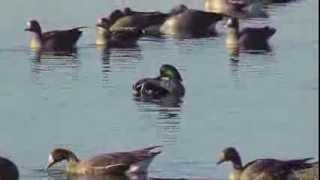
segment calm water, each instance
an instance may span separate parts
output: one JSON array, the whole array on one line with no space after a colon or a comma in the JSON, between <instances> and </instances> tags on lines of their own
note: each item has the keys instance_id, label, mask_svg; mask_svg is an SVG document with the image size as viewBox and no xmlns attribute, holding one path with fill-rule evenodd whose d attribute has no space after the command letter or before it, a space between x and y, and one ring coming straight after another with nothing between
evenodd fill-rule
<instances>
[{"instance_id":1,"label":"calm water","mask_svg":"<svg viewBox=\"0 0 320 180\"><path fill-rule=\"evenodd\" d=\"M239 64L231 63L224 45L225 31L221 23L217 26L221 36L214 38L190 39L184 40L143 38L138 42L139 47L132 49L112 49L105 52L94 47L95 32L94 25L97 18L108 14L113 9L128 6L140 10L156 10L167 11L176 4L184 3L191 7L203 9L203 1L179 0L172 1L124 0L81 0L57 1L30 0L22 5L20 0L5 0L0 7L1 26L0 31L0 155L10 158L18 164L21 174L21 180L31 180L64 179L59 175L48 175L43 169L47 162L48 153L55 147L66 147L71 149L81 157L87 157L95 153L135 149L150 145L164 144L163 153L156 158L150 168L150 175L158 177L207 177L226 179L230 165L216 166L217 154L227 146L234 146L239 149L245 162L258 157L297 158L312 156L318 158L319 133L318 124L318 47L318 0L304 0L283 5L269 6L268 11L271 18L264 20L252 20L243 24L253 26L269 25L276 28L277 32L270 42L273 52L263 55L241 54ZM139 78L156 75L160 66L166 62L177 66L183 77L187 93L179 107L138 102L133 99L130 86ZM23 31L26 21L36 17L42 24L44 29L56 29L82 25L92 26L84 32L78 44L78 53L72 57L43 57L39 59L28 47L29 34Z\"/></svg>"}]
</instances>

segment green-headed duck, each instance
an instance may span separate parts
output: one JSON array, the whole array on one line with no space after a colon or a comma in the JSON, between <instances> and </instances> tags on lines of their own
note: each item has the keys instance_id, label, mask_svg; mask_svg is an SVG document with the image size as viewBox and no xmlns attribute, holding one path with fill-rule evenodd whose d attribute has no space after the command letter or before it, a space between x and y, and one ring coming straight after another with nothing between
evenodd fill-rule
<instances>
[{"instance_id":1,"label":"green-headed duck","mask_svg":"<svg viewBox=\"0 0 320 180\"><path fill-rule=\"evenodd\" d=\"M40 49L50 51L63 51L73 49L76 45L76 44L82 33L83 32L79 30L86 27L78 27L66 30L57 30L53 31L43 32L42 31L40 24L35 20L30 20L27 24L27 29L26 27L25 31L29 31L33 33L33 36L30 43L30 47L34 49Z\"/></svg>"},{"instance_id":2,"label":"green-headed duck","mask_svg":"<svg viewBox=\"0 0 320 180\"><path fill-rule=\"evenodd\" d=\"M97 30L96 35L97 33L96 41L96 45L101 45L107 47L130 47L135 46L137 41L143 32L139 29L131 27L127 27L119 28L115 30L111 31L110 29L111 23L109 19L105 18L102 18L98 20L97 26Z\"/></svg>"},{"instance_id":3,"label":"green-headed duck","mask_svg":"<svg viewBox=\"0 0 320 180\"><path fill-rule=\"evenodd\" d=\"M182 83L182 78L180 74L177 69L173 66L168 64L165 64L161 66L160 70L160 74L158 77L152 78L145 78L138 81L133 85L134 94L139 97L149 97L158 99L164 97L168 96L170 95L179 97L183 97L185 93L185 89Z\"/></svg>"},{"instance_id":4,"label":"green-headed duck","mask_svg":"<svg viewBox=\"0 0 320 180\"><path fill-rule=\"evenodd\" d=\"M236 149L232 147L227 147L229 148L224 149L222 153L220 154L218 164L229 161L232 163L234 171L229 174L229 180L285 180L294 177L293 171L304 169L312 167L312 164L307 162L313 158L296 159L292 160L265 159L258 159L250 162L245 165L243 165L239 154Z\"/></svg>"},{"instance_id":5,"label":"green-headed duck","mask_svg":"<svg viewBox=\"0 0 320 180\"><path fill-rule=\"evenodd\" d=\"M17 166L11 161L9 159L2 157L0 157L0 180L18 180L19 178L19 174Z\"/></svg>"},{"instance_id":6,"label":"green-headed duck","mask_svg":"<svg viewBox=\"0 0 320 180\"><path fill-rule=\"evenodd\" d=\"M154 157L160 153L161 153L160 146L154 146L132 151L124 152L120 152L100 154L92 157L86 160L80 160L72 151L65 149L59 148L52 151L49 156L47 168L51 168L55 164L61 161L66 160L68 163L66 171L70 174L95 175L125 175L126 173L130 174L141 173L147 173L147 170Z\"/></svg>"}]
</instances>

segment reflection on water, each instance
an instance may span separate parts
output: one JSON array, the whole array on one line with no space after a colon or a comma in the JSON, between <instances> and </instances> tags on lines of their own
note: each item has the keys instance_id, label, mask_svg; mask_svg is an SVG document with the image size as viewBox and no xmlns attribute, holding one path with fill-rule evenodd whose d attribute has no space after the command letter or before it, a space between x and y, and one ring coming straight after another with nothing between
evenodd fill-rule
<instances>
[{"instance_id":1,"label":"reflection on water","mask_svg":"<svg viewBox=\"0 0 320 180\"><path fill-rule=\"evenodd\" d=\"M81 63L78 58L78 55L76 49L75 51L69 52L50 52L32 51L31 54L31 65L32 77L35 82L39 84L47 84L46 79L42 80L43 77L44 79L44 73L58 72L62 75L69 79L74 80L78 79L78 76Z\"/></svg>"},{"instance_id":2,"label":"reflection on water","mask_svg":"<svg viewBox=\"0 0 320 180\"><path fill-rule=\"evenodd\" d=\"M142 98L134 98L134 99L137 103L138 109L139 111L145 113L143 114L149 113L151 114L156 113L157 121L156 119L157 133L162 143L167 145L170 144L176 144L180 130L181 118L181 106L182 100L179 98L168 96L158 100Z\"/></svg>"},{"instance_id":3,"label":"reflection on water","mask_svg":"<svg viewBox=\"0 0 320 180\"><path fill-rule=\"evenodd\" d=\"M143 59L142 55L141 54L141 50L139 46L135 46L130 48L108 48L100 46L97 46L97 50L100 55L103 76L103 81L107 82L109 81L109 77L112 71L123 71L127 69L133 69L135 68L135 64Z\"/></svg>"}]
</instances>

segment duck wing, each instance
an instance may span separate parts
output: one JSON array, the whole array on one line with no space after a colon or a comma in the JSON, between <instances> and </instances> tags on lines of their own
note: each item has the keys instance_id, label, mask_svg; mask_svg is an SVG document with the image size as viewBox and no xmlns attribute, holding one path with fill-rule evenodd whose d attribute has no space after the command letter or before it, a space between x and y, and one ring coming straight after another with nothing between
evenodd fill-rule
<instances>
[{"instance_id":1,"label":"duck wing","mask_svg":"<svg viewBox=\"0 0 320 180\"><path fill-rule=\"evenodd\" d=\"M258 159L250 162L246 164L243 168L244 172L248 171L256 174L261 173L266 173L271 175L275 177L285 177L293 171L298 170L304 169L312 167L312 164L306 162L314 158L306 158L304 159L286 160L286 161L274 159Z\"/></svg>"},{"instance_id":2,"label":"duck wing","mask_svg":"<svg viewBox=\"0 0 320 180\"><path fill-rule=\"evenodd\" d=\"M190 34L195 35L205 35L208 33L210 26L214 24L218 21L222 20L223 16L223 15L217 13L211 12L199 11L201 10L188 9L177 15L176 16L178 19L178 27L185 30L190 32Z\"/></svg>"},{"instance_id":3,"label":"duck wing","mask_svg":"<svg viewBox=\"0 0 320 180\"><path fill-rule=\"evenodd\" d=\"M81 36L82 32L82 31L79 30L86 27L76 27L78 28L74 28L66 30L59 30L46 32L42 34L42 40L44 44L44 48L61 49L68 48L72 48Z\"/></svg>"},{"instance_id":4,"label":"duck wing","mask_svg":"<svg viewBox=\"0 0 320 180\"><path fill-rule=\"evenodd\" d=\"M121 28L111 32L112 33L111 37L116 40L124 42L136 41L141 35L142 33L142 31L136 28L131 28L127 27L129 28Z\"/></svg>"},{"instance_id":5,"label":"duck wing","mask_svg":"<svg viewBox=\"0 0 320 180\"><path fill-rule=\"evenodd\" d=\"M160 77L156 77L158 78L145 78L138 81L133 85L133 88L136 92L138 96L145 96L154 98L158 98L162 96L164 96L170 93L170 91L166 86L165 87L161 81Z\"/></svg>"},{"instance_id":6,"label":"duck wing","mask_svg":"<svg viewBox=\"0 0 320 180\"><path fill-rule=\"evenodd\" d=\"M155 149L161 146L152 146L154 147L150 147L138 150L126 152L122 152L108 153L98 155L91 158L85 161L87 165L94 167L104 167L110 170L111 169L125 169L129 168L132 164L149 159L154 157L158 154L162 152L160 151L152 151Z\"/></svg>"}]
</instances>

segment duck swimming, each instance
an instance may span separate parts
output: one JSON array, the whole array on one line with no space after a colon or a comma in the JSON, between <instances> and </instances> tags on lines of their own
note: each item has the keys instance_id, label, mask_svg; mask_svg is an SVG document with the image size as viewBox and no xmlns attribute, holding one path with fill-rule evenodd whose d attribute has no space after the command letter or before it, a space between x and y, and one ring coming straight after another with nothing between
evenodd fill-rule
<instances>
[{"instance_id":1,"label":"duck swimming","mask_svg":"<svg viewBox=\"0 0 320 180\"><path fill-rule=\"evenodd\" d=\"M306 162L314 158L309 158L289 160L265 159L258 159L250 162L245 165L243 165L239 154L234 147L229 147L224 149L219 158L218 164L229 161L232 163L234 171L229 174L229 180L285 180L292 177L293 171L300 170L312 167L313 164Z\"/></svg>"},{"instance_id":2,"label":"duck swimming","mask_svg":"<svg viewBox=\"0 0 320 180\"><path fill-rule=\"evenodd\" d=\"M111 24L110 30L112 31L123 28L129 28L127 27L143 30L150 27L156 26L160 26L166 19L169 15L165 13L157 12L140 12L134 11L129 8L125 8L124 11L122 11L118 9L113 11L109 16L109 17Z\"/></svg>"},{"instance_id":3,"label":"duck swimming","mask_svg":"<svg viewBox=\"0 0 320 180\"><path fill-rule=\"evenodd\" d=\"M86 160L80 160L72 151L65 149L59 148L55 149L50 153L48 161L48 169L52 167L55 164L61 161L66 160L68 163L66 171L70 174L95 175L123 175L127 173L147 173L147 169L150 164L155 156L161 153L160 146L153 146L133 151L121 152L107 153L96 155Z\"/></svg>"},{"instance_id":4,"label":"duck swimming","mask_svg":"<svg viewBox=\"0 0 320 180\"><path fill-rule=\"evenodd\" d=\"M160 30L161 34L169 35L187 37L192 37L211 36L216 35L215 24L223 18L223 15L221 14L210 12L205 12L200 10L190 9L186 6L181 4L171 10L170 17L161 25Z\"/></svg>"},{"instance_id":5,"label":"duck swimming","mask_svg":"<svg viewBox=\"0 0 320 180\"><path fill-rule=\"evenodd\" d=\"M58 30L52 31L44 32L43 33L40 25L37 20L32 20L27 23L27 27L25 30L33 33L33 36L30 43L30 47L34 49L39 49L47 51L70 51L75 48L76 44L82 33L83 32L79 30L87 27L78 27L66 30Z\"/></svg>"},{"instance_id":6,"label":"duck swimming","mask_svg":"<svg viewBox=\"0 0 320 180\"><path fill-rule=\"evenodd\" d=\"M165 64L161 66L160 70L160 74L158 77L152 78L145 78L138 81L133 85L134 94L139 97L148 97L152 98L157 99L171 95L177 97L183 97L185 93L185 89L182 83L182 78L180 74L177 69L173 66L168 64Z\"/></svg>"},{"instance_id":7,"label":"duck swimming","mask_svg":"<svg viewBox=\"0 0 320 180\"><path fill-rule=\"evenodd\" d=\"M135 46L137 41L142 34L142 31L139 29L131 27L127 27L119 28L115 30L112 31L110 30L111 24L110 20L106 18L102 18L98 20L97 26L97 30L96 45L102 45L108 47L130 47Z\"/></svg>"},{"instance_id":8,"label":"duck swimming","mask_svg":"<svg viewBox=\"0 0 320 180\"><path fill-rule=\"evenodd\" d=\"M276 31L276 29L268 26L262 27L261 28L249 27L243 28L240 32L239 27L239 23L238 18L230 17L232 18L229 18L226 25L228 28L226 40L226 44L227 48L233 50L233 49L248 50L259 50L270 51L271 49L268 42L268 39L274 35Z\"/></svg>"}]
</instances>

